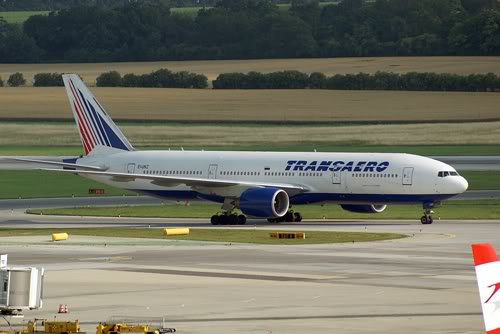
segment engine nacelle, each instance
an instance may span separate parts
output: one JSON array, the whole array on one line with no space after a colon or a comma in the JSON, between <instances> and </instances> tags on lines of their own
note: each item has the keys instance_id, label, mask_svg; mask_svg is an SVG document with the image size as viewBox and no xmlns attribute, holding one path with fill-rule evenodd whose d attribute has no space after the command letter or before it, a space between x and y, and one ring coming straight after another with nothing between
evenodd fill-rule
<instances>
[{"instance_id":1,"label":"engine nacelle","mask_svg":"<svg viewBox=\"0 0 500 334\"><path fill-rule=\"evenodd\" d=\"M251 216L264 218L281 217L285 215L288 211L289 205L289 198L287 193L281 189L273 188L252 188L254 189L249 189L243 192L239 200L239 209L244 213Z\"/></svg>"},{"instance_id":2,"label":"engine nacelle","mask_svg":"<svg viewBox=\"0 0 500 334\"><path fill-rule=\"evenodd\" d=\"M386 208L386 205L354 205L348 204L350 205L345 204L347 205L341 205L341 208L347 211L357 213L379 213L383 212Z\"/></svg>"}]
</instances>

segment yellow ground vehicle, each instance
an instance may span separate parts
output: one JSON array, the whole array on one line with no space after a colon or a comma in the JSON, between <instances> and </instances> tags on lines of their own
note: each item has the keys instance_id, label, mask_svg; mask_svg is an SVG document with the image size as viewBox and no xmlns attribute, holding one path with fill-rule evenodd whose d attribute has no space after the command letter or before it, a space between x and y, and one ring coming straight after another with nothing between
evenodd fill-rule
<instances>
[{"instance_id":1,"label":"yellow ground vehicle","mask_svg":"<svg viewBox=\"0 0 500 334\"><path fill-rule=\"evenodd\" d=\"M84 334L80 330L80 324L78 320L74 321L50 321L43 319L33 319L35 320L30 320L23 330L16 334L68 334L77 333Z\"/></svg>"},{"instance_id":2,"label":"yellow ground vehicle","mask_svg":"<svg viewBox=\"0 0 500 334\"><path fill-rule=\"evenodd\" d=\"M119 334L132 333L151 334L155 334L172 333L176 330L172 328L168 328L154 329L147 325L137 324L117 323L99 323L96 330L96 334Z\"/></svg>"}]
</instances>

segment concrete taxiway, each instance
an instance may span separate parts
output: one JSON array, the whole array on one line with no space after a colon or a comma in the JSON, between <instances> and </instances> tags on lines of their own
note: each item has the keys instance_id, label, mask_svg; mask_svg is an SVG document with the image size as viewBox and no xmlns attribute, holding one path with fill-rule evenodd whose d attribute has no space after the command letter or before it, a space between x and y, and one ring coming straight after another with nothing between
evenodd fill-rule
<instances>
[{"instance_id":1,"label":"concrete taxiway","mask_svg":"<svg viewBox=\"0 0 500 334\"><path fill-rule=\"evenodd\" d=\"M55 198L14 199L0 200L0 210L23 210L39 208L58 208L73 207L96 206L117 206L140 205L154 205L176 203L176 201L159 199L147 196L105 196L101 197L77 197ZM456 196L451 200L469 200L492 199L500 198L500 190L471 190Z\"/></svg>"},{"instance_id":2,"label":"concrete taxiway","mask_svg":"<svg viewBox=\"0 0 500 334\"><path fill-rule=\"evenodd\" d=\"M431 225L422 225L415 221L382 221L354 220L350 221L308 221L302 224L271 225L256 221L247 228L306 230L330 230L367 232L396 232L408 235L406 239L380 242L292 246L229 244L166 240L156 240L71 236L67 242L55 243L49 241L49 236L0 238L0 251L9 253L9 264L45 266L46 270L44 306L42 310L28 312L26 316L53 318L60 304L68 304L69 315L57 316L63 319L81 319L85 331L92 332L96 323L112 316L166 317L168 324L183 333L484 333L483 325L469 244L476 242L491 242L500 250L500 221L438 221ZM0 226L55 226L59 228L91 225L164 227L173 226L213 227L205 220L47 217L4 212L0 217Z\"/></svg>"}]
</instances>

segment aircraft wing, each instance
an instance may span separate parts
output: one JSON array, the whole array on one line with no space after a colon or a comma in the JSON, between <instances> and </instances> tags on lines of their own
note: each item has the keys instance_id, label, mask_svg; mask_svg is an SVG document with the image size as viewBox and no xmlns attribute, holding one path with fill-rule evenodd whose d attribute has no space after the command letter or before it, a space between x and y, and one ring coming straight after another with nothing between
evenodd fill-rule
<instances>
[{"instance_id":1,"label":"aircraft wing","mask_svg":"<svg viewBox=\"0 0 500 334\"><path fill-rule=\"evenodd\" d=\"M67 173L93 175L100 176L108 176L113 177L113 181L122 182L129 182L137 179L150 180L152 184L163 186L173 186L181 184L192 187L223 187L236 186L259 187L273 187L281 189L288 192L299 193L309 191L305 186L282 183L273 183L233 180L210 179L202 178L180 177L153 175L130 173L125 173L101 171L81 170L73 170L47 169L43 168L40 170L63 172Z\"/></svg>"}]
</instances>

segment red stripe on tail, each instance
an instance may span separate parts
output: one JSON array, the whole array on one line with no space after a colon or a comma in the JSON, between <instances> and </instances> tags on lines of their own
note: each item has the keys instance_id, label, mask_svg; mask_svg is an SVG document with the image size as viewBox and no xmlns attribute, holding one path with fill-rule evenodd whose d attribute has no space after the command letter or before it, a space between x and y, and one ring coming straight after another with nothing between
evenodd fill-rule
<instances>
[{"instance_id":1,"label":"red stripe on tail","mask_svg":"<svg viewBox=\"0 0 500 334\"><path fill-rule=\"evenodd\" d=\"M84 138L84 143L87 147L89 151L91 151L95 145L93 143L90 136L89 136L88 132L85 127L85 125L82 121L82 118L81 113L77 104L74 101L74 105L76 113L77 114L79 127L82 134L83 140Z\"/></svg>"},{"instance_id":2,"label":"red stripe on tail","mask_svg":"<svg viewBox=\"0 0 500 334\"><path fill-rule=\"evenodd\" d=\"M476 266L480 265L497 261L499 261L494 248L489 244L473 244L472 247L472 251L474 259L474 265Z\"/></svg>"},{"instance_id":3,"label":"red stripe on tail","mask_svg":"<svg viewBox=\"0 0 500 334\"><path fill-rule=\"evenodd\" d=\"M81 105L80 101L73 86L73 84L70 79L70 88L72 92L74 99L76 102L79 108L77 108L77 112L79 115L80 120L82 121L83 127L85 129L91 145L91 148L95 147L96 143L96 141L91 129L86 119L83 114L82 110L84 110Z\"/></svg>"},{"instance_id":4,"label":"red stripe on tail","mask_svg":"<svg viewBox=\"0 0 500 334\"><path fill-rule=\"evenodd\" d=\"M84 148L85 154L86 156L90 151L90 150L87 142L84 136L82 127L80 122L79 120L77 121L80 132L82 135L82 140Z\"/></svg>"}]
</instances>

